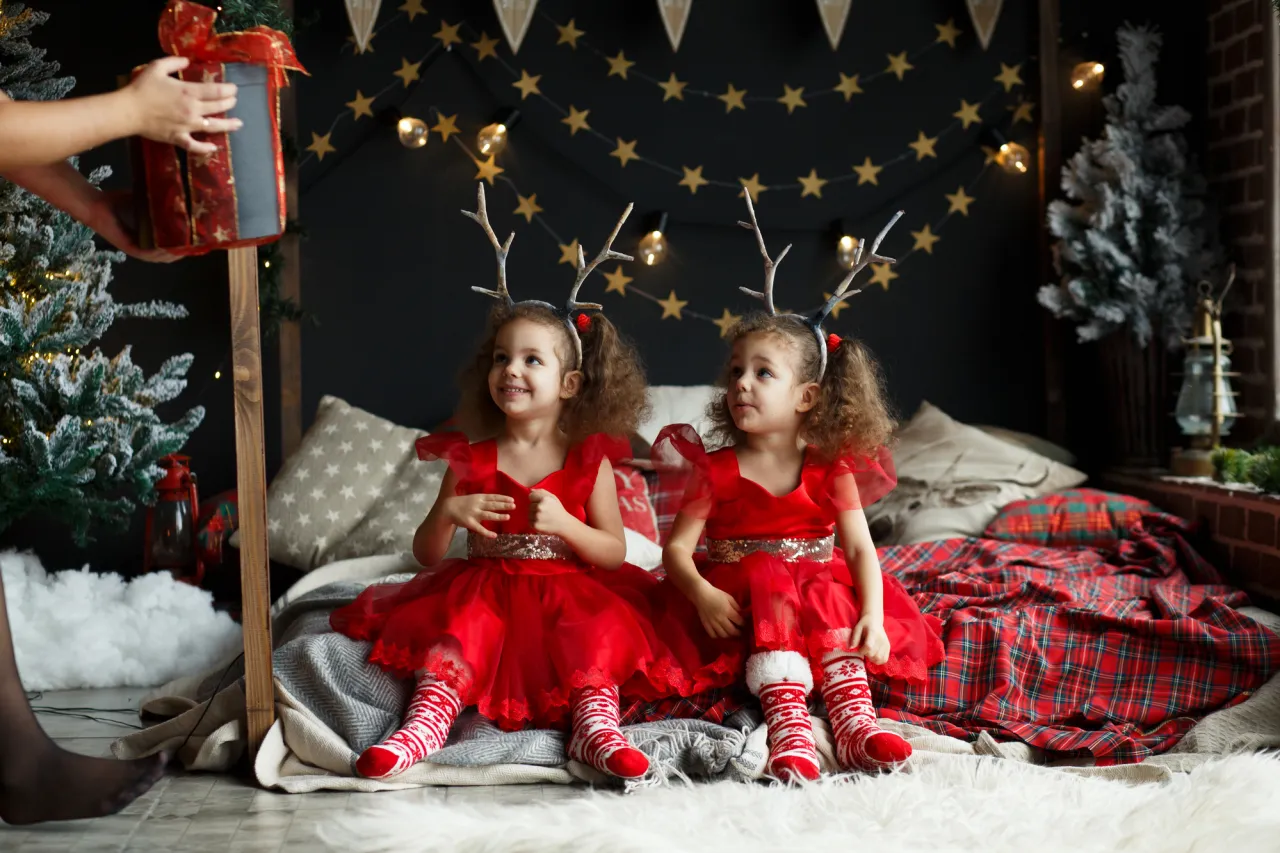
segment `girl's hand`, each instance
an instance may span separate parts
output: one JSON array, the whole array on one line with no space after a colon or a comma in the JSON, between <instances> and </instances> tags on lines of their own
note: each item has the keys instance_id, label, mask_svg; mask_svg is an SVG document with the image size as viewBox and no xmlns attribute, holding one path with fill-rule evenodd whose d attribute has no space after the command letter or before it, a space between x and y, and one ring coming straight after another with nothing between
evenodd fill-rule
<instances>
[{"instance_id":1,"label":"girl's hand","mask_svg":"<svg viewBox=\"0 0 1280 853\"><path fill-rule=\"evenodd\" d=\"M553 494L545 490L538 489L530 492L529 499L530 524L534 530L540 533L554 535L559 535L563 533L567 522L573 518L564 508L559 499Z\"/></svg>"},{"instance_id":2,"label":"girl's hand","mask_svg":"<svg viewBox=\"0 0 1280 853\"><path fill-rule=\"evenodd\" d=\"M711 637L720 639L739 636L739 626L743 625L744 619L736 601L731 595L707 582L700 586L693 600L704 628Z\"/></svg>"},{"instance_id":3,"label":"girl's hand","mask_svg":"<svg viewBox=\"0 0 1280 853\"><path fill-rule=\"evenodd\" d=\"M886 632L884 631L882 618L864 616L856 624L852 630L850 641L850 647L861 653L866 659L875 664L882 665L886 663L890 649L890 645Z\"/></svg>"},{"instance_id":4,"label":"girl's hand","mask_svg":"<svg viewBox=\"0 0 1280 853\"><path fill-rule=\"evenodd\" d=\"M137 133L155 141L172 144L198 154L212 154L217 150L215 144L193 140L192 133L227 133L238 129L243 125L239 119L213 118L209 117L229 111L236 103L236 88L234 84L185 82L169 76L187 67L189 60L183 57L166 57L154 61L123 90Z\"/></svg>"},{"instance_id":5,"label":"girl's hand","mask_svg":"<svg viewBox=\"0 0 1280 853\"><path fill-rule=\"evenodd\" d=\"M135 230L126 220L131 214L132 192L126 191L98 192L90 216L90 221L85 223L115 248L134 258L150 262L167 263L179 260L177 256L160 249L144 250L137 243L134 236Z\"/></svg>"},{"instance_id":6,"label":"girl's hand","mask_svg":"<svg viewBox=\"0 0 1280 853\"><path fill-rule=\"evenodd\" d=\"M484 521L505 521L510 518L509 512L515 508L515 501L510 496L491 494L475 494L449 498L445 501L444 506L447 519L453 524L488 538L496 538L498 534L483 526Z\"/></svg>"}]
</instances>

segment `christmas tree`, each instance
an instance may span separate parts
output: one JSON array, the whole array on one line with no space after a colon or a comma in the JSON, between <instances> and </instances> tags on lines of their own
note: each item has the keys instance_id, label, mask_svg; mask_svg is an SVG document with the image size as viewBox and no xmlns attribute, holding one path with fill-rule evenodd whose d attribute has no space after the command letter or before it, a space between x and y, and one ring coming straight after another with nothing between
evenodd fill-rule
<instances>
[{"instance_id":1,"label":"christmas tree","mask_svg":"<svg viewBox=\"0 0 1280 853\"><path fill-rule=\"evenodd\" d=\"M172 303L117 304L108 291L113 266L126 256L96 248L92 231L18 186L0 179L0 532L31 510L51 511L70 524L76 541L83 544L93 522L125 523L131 510L153 498L161 457L180 449L204 416L203 408L192 409L175 422L165 423L154 410L183 391L192 355L171 357L149 378L131 359L128 347L111 359L97 349L87 350L119 318L184 318L186 309ZM31 30L49 17L14 4L0 9L0 87L12 96L47 100L63 97L75 81L56 77L57 67L25 41ZM99 168L89 178L95 185L110 173Z\"/></svg>"},{"instance_id":2,"label":"christmas tree","mask_svg":"<svg viewBox=\"0 0 1280 853\"><path fill-rule=\"evenodd\" d=\"M1209 223L1204 202L1205 186L1180 130L1191 118L1182 107L1157 105L1155 66L1162 40L1153 28L1124 25L1117 34L1125 82L1104 99L1107 121L1102 139L1086 141L1063 170L1062 187L1070 201L1058 200L1049 205L1048 226L1058 240L1054 247L1059 283L1042 286L1038 301L1057 316L1075 320L1080 341L1097 340L1127 325L1135 341L1145 349L1158 326L1170 347L1177 344L1190 325L1194 287L1217 258L1208 246Z\"/></svg>"}]
</instances>

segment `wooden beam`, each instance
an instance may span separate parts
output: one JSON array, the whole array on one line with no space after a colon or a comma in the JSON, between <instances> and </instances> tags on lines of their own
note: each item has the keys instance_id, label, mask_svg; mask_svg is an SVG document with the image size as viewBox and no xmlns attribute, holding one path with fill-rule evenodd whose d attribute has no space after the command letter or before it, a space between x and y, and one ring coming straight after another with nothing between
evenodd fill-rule
<instances>
[{"instance_id":1,"label":"wooden beam","mask_svg":"<svg viewBox=\"0 0 1280 853\"><path fill-rule=\"evenodd\" d=\"M302 399L301 324L294 321L285 321L279 331L280 411L282 461L292 455L300 446L303 430ZM300 238L295 234L286 234L281 240L281 258L283 265L280 296L301 305ZM281 89L280 114L281 131L290 138L297 140L296 101L294 85ZM290 221L297 221L299 208L297 164L295 158L286 158L285 173L287 216ZM294 0L281 0L281 7L288 16L293 17Z\"/></svg>"},{"instance_id":2,"label":"wooden beam","mask_svg":"<svg viewBox=\"0 0 1280 853\"><path fill-rule=\"evenodd\" d=\"M263 392L260 339L257 249L252 247L228 250L238 507L239 520L247 730L251 758L255 756L274 719L274 692L272 672L272 640L270 604L264 432L262 408Z\"/></svg>"},{"instance_id":3,"label":"wooden beam","mask_svg":"<svg viewBox=\"0 0 1280 853\"><path fill-rule=\"evenodd\" d=\"M1056 193L1063 161L1063 119L1062 106L1063 82L1059 47L1060 13L1060 0L1039 0L1040 120L1038 138L1039 210L1039 275L1034 287L1054 280L1050 236L1047 225L1048 204ZM1065 395L1065 325L1043 310L1046 408L1046 434L1049 439L1060 444L1067 441L1067 411Z\"/></svg>"}]
</instances>

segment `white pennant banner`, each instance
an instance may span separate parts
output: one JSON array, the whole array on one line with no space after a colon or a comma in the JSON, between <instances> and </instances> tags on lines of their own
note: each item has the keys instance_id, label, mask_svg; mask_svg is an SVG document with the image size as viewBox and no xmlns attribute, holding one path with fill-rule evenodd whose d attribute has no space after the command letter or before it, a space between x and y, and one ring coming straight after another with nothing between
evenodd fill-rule
<instances>
[{"instance_id":1,"label":"white pennant banner","mask_svg":"<svg viewBox=\"0 0 1280 853\"><path fill-rule=\"evenodd\" d=\"M537 0L494 0L494 7L505 36L513 54L517 53L533 18Z\"/></svg>"},{"instance_id":2,"label":"white pennant banner","mask_svg":"<svg viewBox=\"0 0 1280 853\"><path fill-rule=\"evenodd\" d=\"M837 49L847 22L851 7L851 0L816 0L819 13L833 51Z\"/></svg>"},{"instance_id":3,"label":"white pennant banner","mask_svg":"<svg viewBox=\"0 0 1280 853\"><path fill-rule=\"evenodd\" d=\"M994 33L1002 7L1003 0L966 0L967 7L978 38L984 50L988 48Z\"/></svg>"},{"instance_id":4,"label":"white pennant banner","mask_svg":"<svg viewBox=\"0 0 1280 853\"><path fill-rule=\"evenodd\" d=\"M380 7L381 0L344 0L347 13L358 53L363 53L368 47Z\"/></svg>"},{"instance_id":5,"label":"white pennant banner","mask_svg":"<svg viewBox=\"0 0 1280 853\"><path fill-rule=\"evenodd\" d=\"M657 5L673 51L678 51L689 17L693 0L657 0Z\"/></svg>"}]
</instances>

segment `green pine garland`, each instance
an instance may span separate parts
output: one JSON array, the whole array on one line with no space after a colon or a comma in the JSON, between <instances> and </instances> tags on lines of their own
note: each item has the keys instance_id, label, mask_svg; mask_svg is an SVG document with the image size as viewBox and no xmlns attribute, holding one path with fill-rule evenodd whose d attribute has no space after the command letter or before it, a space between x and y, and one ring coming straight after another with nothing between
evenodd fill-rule
<instances>
[{"instance_id":1,"label":"green pine garland","mask_svg":"<svg viewBox=\"0 0 1280 853\"><path fill-rule=\"evenodd\" d=\"M1252 451L1229 448L1222 448L1214 451L1212 458L1216 479L1225 483L1236 483L1253 485L1268 493L1280 493L1280 447L1272 446L1264 446Z\"/></svg>"}]
</instances>

